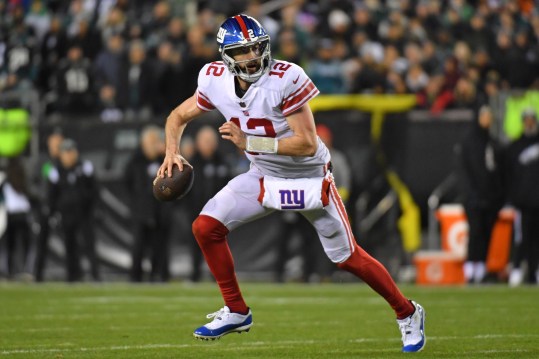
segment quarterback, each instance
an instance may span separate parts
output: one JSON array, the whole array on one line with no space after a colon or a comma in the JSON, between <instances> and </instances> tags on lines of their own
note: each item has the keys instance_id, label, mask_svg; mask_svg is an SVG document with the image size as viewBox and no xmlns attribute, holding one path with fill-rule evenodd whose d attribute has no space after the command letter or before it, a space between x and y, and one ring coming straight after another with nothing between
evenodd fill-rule
<instances>
[{"instance_id":1,"label":"quarterback","mask_svg":"<svg viewBox=\"0 0 539 359\"><path fill-rule=\"evenodd\" d=\"M271 59L269 37L263 27L253 18L242 14L228 18L218 30L217 39L222 60L207 64L200 70L196 93L172 111L166 121L166 156L158 172L159 176L171 175L174 164L183 169L178 141L186 125L203 112L217 109L227 120L219 129L222 138L230 141L245 152L251 163L249 171L234 178L206 204L193 224L193 232L224 298L224 307L206 317L213 320L194 331L194 337L201 339L216 339L230 333L248 331L253 324L253 316L242 295L236 278L233 259L227 241L227 234L243 224L265 216L276 210L287 211L299 211L315 228L327 256L339 267L352 273L361 279L386 300L395 312L402 337L404 352L416 352L422 350L426 341L424 330L425 312L420 305L404 297L384 267L358 246L352 233L345 209L333 182L330 153L316 134L314 118L307 102L320 92L302 69L293 63Z\"/></svg>"}]
</instances>

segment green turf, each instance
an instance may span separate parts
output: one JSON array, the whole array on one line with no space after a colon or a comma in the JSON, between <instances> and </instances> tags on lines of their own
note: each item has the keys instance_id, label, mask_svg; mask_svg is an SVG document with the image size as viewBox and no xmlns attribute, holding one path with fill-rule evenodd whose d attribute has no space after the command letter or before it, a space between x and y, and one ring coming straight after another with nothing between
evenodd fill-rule
<instances>
[{"instance_id":1,"label":"green turf","mask_svg":"<svg viewBox=\"0 0 539 359\"><path fill-rule=\"evenodd\" d=\"M244 284L243 292L254 313L254 325L250 333L231 334L214 343L193 340L192 330L205 322L205 314L215 311L222 305L218 291L214 284L192 285L129 285L125 284L79 285L47 284L42 285L0 284L0 357L29 358L304 358L401 358L410 354L400 354L400 335L390 309L384 301L364 285L300 285ZM473 288L425 288L403 287L405 294L421 303L426 309L427 316L426 329L428 340L425 350L416 356L425 358L539 358L539 287L512 289L500 286Z\"/></svg>"}]
</instances>

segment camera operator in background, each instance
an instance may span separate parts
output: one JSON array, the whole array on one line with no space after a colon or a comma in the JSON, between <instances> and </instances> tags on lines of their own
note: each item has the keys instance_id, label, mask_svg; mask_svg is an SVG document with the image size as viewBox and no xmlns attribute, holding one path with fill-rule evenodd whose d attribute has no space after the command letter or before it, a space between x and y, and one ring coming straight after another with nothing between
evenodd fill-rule
<instances>
[{"instance_id":1,"label":"camera operator in background","mask_svg":"<svg viewBox=\"0 0 539 359\"><path fill-rule=\"evenodd\" d=\"M72 282L83 280L83 275L81 267L81 256L79 236L83 239L82 244L83 252L90 262L92 280L99 281L100 277L95 247L95 240L93 214L94 206L98 194L93 165L88 161L79 159L79 153L75 142L71 139L64 139L60 145L59 164L49 172L49 206L51 214L58 213L61 218L61 226L64 238L65 248L65 259L67 274L67 281Z\"/></svg>"},{"instance_id":2,"label":"camera operator in background","mask_svg":"<svg viewBox=\"0 0 539 359\"><path fill-rule=\"evenodd\" d=\"M517 233L517 237L521 237L521 243L516 243L516 253L514 253L514 266L509 279L509 284L513 286L518 285L524 280L528 283L537 283L538 279L539 243L539 128L536 111L528 109L522 113L523 133L520 138L511 144L507 150L506 167L508 186L508 200L520 211L521 219L521 233ZM525 256L528 268L526 277L524 279L521 263Z\"/></svg>"},{"instance_id":3,"label":"camera operator in background","mask_svg":"<svg viewBox=\"0 0 539 359\"><path fill-rule=\"evenodd\" d=\"M131 280L135 282L143 281L144 273L142 264L145 257L149 256L151 260L151 272L150 277L151 281L167 281L169 277L168 248L168 235L170 227L170 204L158 202L153 196L152 185L157 170L164 157L164 134L162 129L156 126L151 125L144 128L140 137L140 149L133 156L127 165L124 178L126 188L129 193L133 235Z\"/></svg>"}]
</instances>

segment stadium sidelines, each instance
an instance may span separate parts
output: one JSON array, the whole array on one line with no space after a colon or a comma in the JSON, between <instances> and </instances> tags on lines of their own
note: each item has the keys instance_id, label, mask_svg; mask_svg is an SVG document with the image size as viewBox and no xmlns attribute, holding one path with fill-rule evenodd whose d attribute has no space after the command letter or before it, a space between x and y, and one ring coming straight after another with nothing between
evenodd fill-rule
<instances>
[{"instance_id":1,"label":"stadium sidelines","mask_svg":"<svg viewBox=\"0 0 539 359\"><path fill-rule=\"evenodd\" d=\"M207 348L211 346L216 347L210 343L202 344L156 344L115 346L101 347L59 348L27 349L2 350L0 355L64 353L112 351L145 350L160 349L175 349L203 347ZM236 343L230 347L219 347L219 351L236 351L244 349L250 349L253 347L261 347L273 348L286 347L293 345L321 344L320 340L295 340L290 341L263 341L247 342L240 345ZM514 334L510 335L492 334L482 334L473 336L438 336L428 337L428 341L468 340L474 340L504 338L539 338L539 335L529 334ZM492 354L515 353L527 353L532 351L524 349L492 349L490 350L481 350L466 352L469 354ZM366 338L360 339L349 340L348 343L380 342L398 342L398 338ZM380 349L368 348L364 349L358 348L353 351L362 352L395 352L395 348Z\"/></svg>"}]
</instances>

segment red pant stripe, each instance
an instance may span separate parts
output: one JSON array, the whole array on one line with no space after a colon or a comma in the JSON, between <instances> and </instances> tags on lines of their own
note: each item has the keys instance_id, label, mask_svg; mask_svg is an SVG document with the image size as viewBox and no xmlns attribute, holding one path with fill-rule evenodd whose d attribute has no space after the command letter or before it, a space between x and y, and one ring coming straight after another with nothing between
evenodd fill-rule
<instances>
[{"instance_id":1,"label":"red pant stripe","mask_svg":"<svg viewBox=\"0 0 539 359\"><path fill-rule=\"evenodd\" d=\"M346 211L334 183L333 182L330 186L332 194L333 201L341 219L346 231L349 243L350 249L350 253L353 253L355 249L355 242L347 215Z\"/></svg>"}]
</instances>

